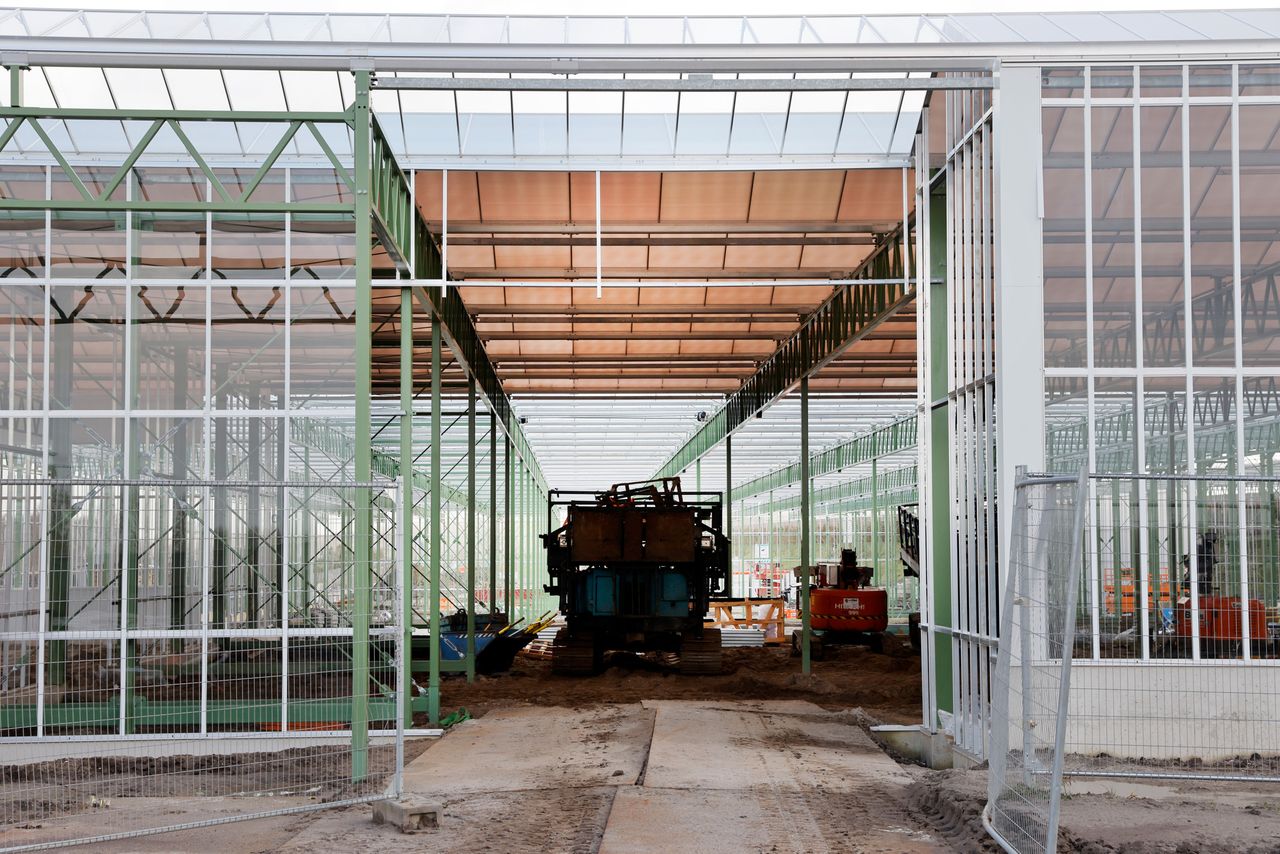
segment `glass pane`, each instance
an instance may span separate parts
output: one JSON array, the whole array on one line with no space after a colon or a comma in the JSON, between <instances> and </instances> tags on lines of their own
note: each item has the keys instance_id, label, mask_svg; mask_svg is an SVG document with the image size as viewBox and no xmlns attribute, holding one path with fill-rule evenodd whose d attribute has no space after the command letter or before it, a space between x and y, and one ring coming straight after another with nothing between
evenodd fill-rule
<instances>
[{"instance_id":1,"label":"glass pane","mask_svg":"<svg viewBox=\"0 0 1280 854\"><path fill-rule=\"evenodd\" d=\"M236 278L279 279L284 277L286 266L286 248L285 219L282 214L213 214L212 257L213 277L223 279Z\"/></svg>"},{"instance_id":2,"label":"glass pane","mask_svg":"<svg viewBox=\"0 0 1280 854\"><path fill-rule=\"evenodd\" d=\"M122 285L56 285L51 292L50 364L50 407L58 409L115 409L124 407L125 335L125 290Z\"/></svg>"},{"instance_id":3,"label":"glass pane","mask_svg":"<svg viewBox=\"0 0 1280 854\"><path fill-rule=\"evenodd\" d=\"M134 225L133 244L134 251L132 273L134 279L161 278L203 278L206 266L208 238L205 213L175 213L155 214L136 212L133 218Z\"/></svg>"},{"instance_id":4,"label":"glass pane","mask_svg":"<svg viewBox=\"0 0 1280 854\"><path fill-rule=\"evenodd\" d=\"M1043 250L1045 302L1045 365L1083 367L1087 362L1086 293L1084 271L1087 260L1083 226L1085 177L1084 168L1083 110L1079 108L1045 107L1042 112L1044 183L1044 225Z\"/></svg>"},{"instance_id":5,"label":"glass pane","mask_svg":"<svg viewBox=\"0 0 1280 854\"><path fill-rule=\"evenodd\" d=\"M1100 367L1132 367L1136 365L1135 336L1136 285L1134 275L1133 160L1132 107L1095 107L1092 111L1092 188L1095 364Z\"/></svg>"},{"instance_id":6,"label":"glass pane","mask_svg":"<svg viewBox=\"0 0 1280 854\"><path fill-rule=\"evenodd\" d=\"M1143 329L1144 365L1157 367L1185 365L1185 273L1183 240L1182 108L1174 106L1144 106L1140 108L1143 295Z\"/></svg>"},{"instance_id":7,"label":"glass pane","mask_svg":"<svg viewBox=\"0 0 1280 854\"><path fill-rule=\"evenodd\" d=\"M322 406L332 401L347 407L355 391L354 363L351 356L355 349L355 291L352 287L318 286L295 283L291 290L290 335L292 359L291 395L293 407Z\"/></svg>"},{"instance_id":8,"label":"glass pane","mask_svg":"<svg viewBox=\"0 0 1280 854\"><path fill-rule=\"evenodd\" d=\"M1096 471L1102 473L1126 473L1135 471L1137 466L1136 399L1136 382L1130 378L1101 378L1096 379L1095 400L1095 420L1093 437L1096 459Z\"/></svg>"},{"instance_id":9,"label":"glass pane","mask_svg":"<svg viewBox=\"0 0 1280 854\"><path fill-rule=\"evenodd\" d=\"M41 286L12 284L5 282L0 288L0 353L4 353L0 365L0 387L3 391L0 407L10 411L42 409L44 405L45 299L45 288ZM0 442L8 441L0 437Z\"/></svg>"},{"instance_id":10,"label":"glass pane","mask_svg":"<svg viewBox=\"0 0 1280 854\"><path fill-rule=\"evenodd\" d=\"M138 349L137 406L145 409L194 410L203 409L205 397L205 343L206 287L202 282L184 286L140 286L135 289L132 308L133 346Z\"/></svg>"},{"instance_id":11,"label":"glass pane","mask_svg":"<svg viewBox=\"0 0 1280 854\"><path fill-rule=\"evenodd\" d=\"M285 302L283 286L228 286L215 283L212 287L211 341L212 383L213 407L219 411L234 408L271 409L283 407L285 380Z\"/></svg>"},{"instance_id":12,"label":"glass pane","mask_svg":"<svg viewBox=\"0 0 1280 854\"><path fill-rule=\"evenodd\" d=\"M354 224L351 218L299 214L292 217L291 240L291 277L295 279L352 279L355 274L355 247Z\"/></svg>"},{"instance_id":13,"label":"glass pane","mask_svg":"<svg viewBox=\"0 0 1280 854\"><path fill-rule=\"evenodd\" d=\"M1234 295L1232 283L1233 259L1230 107L1225 105L1192 105L1190 109L1191 261L1193 344L1192 364L1196 366L1229 366L1235 363Z\"/></svg>"},{"instance_id":14,"label":"glass pane","mask_svg":"<svg viewBox=\"0 0 1280 854\"><path fill-rule=\"evenodd\" d=\"M126 217L123 212L105 213L67 211L54 211L52 215L51 242L51 270L53 278L85 278L124 277L126 265Z\"/></svg>"},{"instance_id":15,"label":"glass pane","mask_svg":"<svg viewBox=\"0 0 1280 854\"><path fill-rule=\"evenodd\" d=\"M45 217L43 211L0 211L0 278L7 279L37 278L45 276Z\"/></svg>"},{"instance_id":16,"label":"glass pane","mask_svg":"<svg viewBox=\"0 0 1280 854\"><path fill-rule=\"evenodd\" d=\"M1244 363L1246 367L1280 365L1280 292L1277 288L1277 271L1280 267L1280 247L1276 230L1280 217L1280 105L1254 105L1242 104L1239 109L1240 137L1241 281Z\"/></svg>"}]
</instances>

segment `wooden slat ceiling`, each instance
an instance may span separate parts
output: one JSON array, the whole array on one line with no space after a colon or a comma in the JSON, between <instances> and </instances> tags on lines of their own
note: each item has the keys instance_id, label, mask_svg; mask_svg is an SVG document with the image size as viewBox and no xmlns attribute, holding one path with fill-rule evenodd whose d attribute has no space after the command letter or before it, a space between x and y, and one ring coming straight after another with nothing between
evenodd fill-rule
<instances>
[{"instance_id":1,"label":"wooden slat ceiling","mask_svg":"<svg viewBox=\"0 0 1280 854\"><path fill-rule=\"evenodd\" d=\"M656 282L652 285L611 285L596 297L594 173L478 171L449 171L448 257L449 269L509 392L732 392L831 293L831 287L777 283L773 280L845 278L903 218L902 170L818 170L775 172L622 172L601 174L604 279ZM915 385L914 310L908 309L815 377L814 388L859 392L910 391ZM442 231L441 173L419 173L416 201L434 234Z\"/></svg>"}]
</instances>

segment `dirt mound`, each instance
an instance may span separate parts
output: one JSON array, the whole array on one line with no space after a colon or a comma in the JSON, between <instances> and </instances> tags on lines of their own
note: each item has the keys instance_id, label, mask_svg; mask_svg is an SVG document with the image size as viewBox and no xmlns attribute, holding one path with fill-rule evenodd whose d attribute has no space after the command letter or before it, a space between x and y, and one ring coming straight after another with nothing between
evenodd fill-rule
<instances>
[{"instance_id":1,"label":"dirt mound","mask_svg":"<svg viewBox=\"0 0 1280 854\"><path fill-rule=\"evenodd\" d=\"M799 660L791 657L787 648L733 648L724 650L721 675L682 675L656 657L614 653L605 671L593 677L560 676L551 672L550 661L519 655L510 673L479 677L469 686L461 676L447 678L442 685L442 708L466 707L475 716L493 707L518 702L540 705L576 707L647 700L758 699L805 699L830 710L861 707L880 720L897 723L918 722L920 715L920 681L919 658L897 649L893 654L878 654L861 647L830 648L827 660L813 662L811 675L802 675Z\"/></svg>"}]
</instances>

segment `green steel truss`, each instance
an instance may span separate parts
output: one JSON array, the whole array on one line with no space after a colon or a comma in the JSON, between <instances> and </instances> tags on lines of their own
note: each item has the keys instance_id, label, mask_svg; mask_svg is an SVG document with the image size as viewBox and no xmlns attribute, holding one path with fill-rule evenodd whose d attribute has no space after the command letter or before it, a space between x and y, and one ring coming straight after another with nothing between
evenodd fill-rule
<instances>
[{"instance_id":1,"label":"green steel truss","mask_svg":"<svg viewBox=\"0 0 1280 854\"><path fill-rule=\"evenodd\" d=\"M891 498L897 503L913 503L917 500L918 476L917 465L911 464L898 469L852 479L816 489L812 492L811 502L817 513L824 505L838 504L845 509L868 509ZM745 506L741 514L746 517L796 509L801 504L798 493L789 496L765 500Z\"/></svg>"},{"instance_id":2,"label":"green steel truss","mask_svg":"<svg viewBox=\"0 0 1280 854\"><path fill-rule=\"evenodd\" d=\"M811 375L908 304L914 296L908 274L912 261L904 254L902 227L885 236L881 244L855 271L849 283L840 285L764 363L738 390L729 396L722 407L659 468L654 477L674 477L708 452L749 419L796 386L803 377Z\"/></svg>"},{"instance_id":3,"label":"green steel truss","mask_svg":"<svg viewBox=\"0 0 1280 854\"><path fill-rule=\"evenodd\" d=\"M913 449L917 443L917 417L913 414L851 438L810 456L809 473L811 477L818 477L892 454ZM797 483L800 478L800 462L796 461L734 488L732 498L737 501Z\"/></svg>"}]
</instances>

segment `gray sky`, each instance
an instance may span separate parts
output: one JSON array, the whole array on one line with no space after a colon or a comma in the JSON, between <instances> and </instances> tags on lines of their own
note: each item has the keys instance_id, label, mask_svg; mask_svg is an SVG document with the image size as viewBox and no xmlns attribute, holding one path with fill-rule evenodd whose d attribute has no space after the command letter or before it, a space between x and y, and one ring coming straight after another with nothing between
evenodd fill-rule
<instances>
[{"instance_id":1,"label":"gray sky","mask_svg":"<svg viewBox=\"0 0 1280 854\"><path fill-rule=\"evenodd\" d=\"M475 14L619 15L624 14L727 15L847 14L1049 11L1119 10L1161 10L1207 8L1274 9L1277 0L1231 0L1222 8L1207 0L1027 0L913 0L887 5L881 0L718 0L540 0L372 0L355 4L349 0L132 0L37 0L30 2L15 1L14 5L35 8L122 9L311 12L397 12Z\"/></svg>"}]
</instances>

